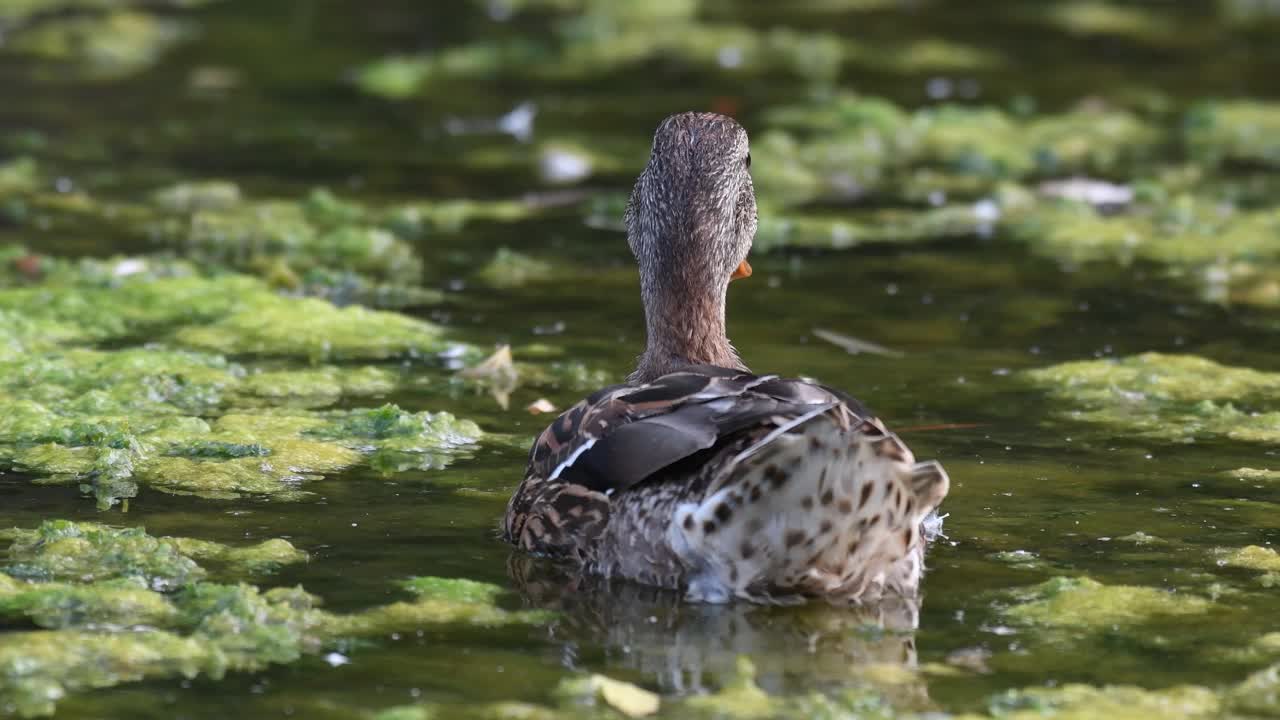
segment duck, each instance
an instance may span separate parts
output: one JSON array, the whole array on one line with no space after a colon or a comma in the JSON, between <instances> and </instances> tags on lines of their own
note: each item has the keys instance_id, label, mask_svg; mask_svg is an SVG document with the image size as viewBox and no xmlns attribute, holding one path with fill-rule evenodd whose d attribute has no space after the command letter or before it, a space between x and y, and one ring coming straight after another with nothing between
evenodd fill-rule
<instances>
[{"instance_id":1,"label":"duck","mask_svg":"<svg viewBox=\"0 0 1280 720\"><path fill-rule=\"evenodd\" d=\"M726 306L729 283L753 274L747 258L759 223L747 131L733 118L711 112L684 112L665 118L656 129L648 161L634 185L623 216L629 246L638 265L647 344L625 382L600 389L560 414L532 443L524 476L510 497L500 529L505 540L524 553L552 558L592 577L669 589L696 603L793 604L815 598L861 604L889 596L914 597L919 593L929 529L950 486L948 475L937 461L917 462L909 448L856 398L812 380L751 372L726 335Z\"/></svg>"}]
</instances>

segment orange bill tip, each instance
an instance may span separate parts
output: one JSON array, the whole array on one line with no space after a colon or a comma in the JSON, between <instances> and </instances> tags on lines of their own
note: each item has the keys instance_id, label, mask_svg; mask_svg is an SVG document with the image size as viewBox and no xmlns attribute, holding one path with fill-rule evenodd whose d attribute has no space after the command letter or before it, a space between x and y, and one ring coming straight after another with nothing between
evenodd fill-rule
<instances>
[{"instance_id":1,"label":"orange bill tip","mask_svg":"<svg viewBox=\"0 0 1280 720\"><path fill-rule=\"evenodd\" d=\"M731 280L733 280L750 277L752 274L752 268L748 261L744 259L735 270L731 276Z\"/></svg>"}]
</instances>

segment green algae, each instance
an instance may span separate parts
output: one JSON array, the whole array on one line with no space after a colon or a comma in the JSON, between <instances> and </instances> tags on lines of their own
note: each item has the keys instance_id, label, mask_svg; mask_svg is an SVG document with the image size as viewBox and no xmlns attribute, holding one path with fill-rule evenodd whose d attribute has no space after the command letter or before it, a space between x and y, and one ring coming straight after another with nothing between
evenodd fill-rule
<instances>
[{"instance_id":1,"label":"green algae","mask_svg":"<svg viewBox=\"0 0 1280 720\"><path fill-rule=\"evenodd\" d=\"M597 718L602 717L591 710L575 711L557 710L527 703L513 701L482 704L451 705L441 704L399 706L386 709L372 716L374 720L438 720L444 718L459 718L463 720L563 720L567 718ZM617 714L604 717L618 718Z\"/></svg>"},{"instance_id":2,"label":"green algae","mask_svg":"<svg viewBox=\"0 0 1280 720\"><path fill-rule=\"evenodd\" d=\"M319 610L319 599L298 588L260 589L251 585L209 583L197 558L232 574L261 573L307 557L280 538L242 549L191 538L154 538L139 528L112 528L98 524L49 521L36 530L16 532L6 573L0 573L0 617L26 617L47 631L11 633L0 650L0 710L31 716L51 714L65 694L172 675L222 677L227 671L255 671L355 639L445 623L488 626L543 623L548 613L502 610L494 605L502 593L498 587L472 581L422 577L403 583L417 598L344 616Z\"/></svg>"},{"instance_id":3,"label":"green algae","mask_svg":"<svg viewBox=\"0 0 1280 720\"><path fill-rule=\"evenodd\" d=\"M1218 103L1192 107L1176 126L1161 116L1093 104L1063 113L1025 116L993 107L942 105L909 112L883 100L842 93L818 94L808 103L772 108L766 115L767 131L755 134L753 175L764 205L781 209L763 211L756 248L764 251L791 246L841 250L865 244L889 244L998 235L1025 243L1033 252L1073 265L1091 262L1155 262L1165 266L1165 274L1210 302L1275 307L1280 301L1280 215L1270 201L1273 191L1252 189L1257 179L1216 173L1221 165L1265 166L1270 163L1272 108L1256 103ZM1045 182L1037 193L1022 184L1066 175L1133 179L1129 185L1114 185L1116 200L1054 199L1058 191ZM854 202L867 197L934 206L818 214L795 209L798 205ZM1196 162L1173 167L1156 164L1154 159L1175 144ZM593 214L616 213L616 207L596 207Z\"/></svg>"},{"instance_id":4,"label":"green algae","mask_svg":"<svg viewBox=\"0 0 1280 720\"><path fill-rule=\"evenodd\" d=\"M389 394L400 386L400 374L390 369L375 366L351 367L326 366L302 370L266 370L245 375L235 389L238 405L269 404L274 406L305 407L321 407L330 405L345 397L376 397Z\"/></svg>"},{"instance_id":5,"label":"green algae","mask_svg":"<svg viewBox=\"0 0 1280 720\"><path fill-rule=\"evenodd\" d=\"M1222 106L1219 120L1207 106L1189 112L1181 134L1130 111L1091 107L1054 115L1021 117L990 107L939 106L909 113L879 99L837 93L806 104L772 109L766 119L773 129L757 135L752 150L759 160L752 169L763 202L787 206L822 201L843 201L869 194L933 203L952 197L983 199L981 203L910 211L897 210L824 217L783 212L762 214L759 245L764 250L790 245L840 249L867 243L888 243L1005 232L1039 253L1068 262L1145 260L1163 263L1198 285L1206 298L1263 305L1280 303L1275 263L1280 256L1280 216L1264 201L1254 201L1196 167L1192 181L1167 182L1169 171L1150 165L1155 153L1180 138L1193 156L1212 169L1223 158L1265 164L1268 151L1246 143L1254 137L1265 139L1267 109ZM1068 174L1137 177L1138 203L1126 212L1103 214L1084 202L1032 201L1032 194L1010 183Z\"/></svg>"},{"instance_id":6,"label":"green algae","mask_svg":"<svg viewBox=\"0 0 1280 720\"><path fill-rule=\"evenodd\" d=\"M1269 482L1274 482L1280 479L1280 471L1267 469L1251 468L1247 467L1225 472L1224 475L1242 480Z\"/></svg>"},{"instance_id":7,"label":"green algae","mask_svg":"<svg viewBox=\"0 0 1280 720\"><path fill-rule=\"evenodd\" d=\"M148 414L207 414L222 406L228 391L237 386L245 370L219 356L189 352L139 348L108 351L77 349L27 356L22 359L0 363L0 394L13 402L22 402L29 408L38 403L60 415L103 416L144 412ZM0 422L0 432L16 441L74 442L90 439L73 437L76 426L57 428L35 423L17 426L10 415ZM80 434L88 431L81 425Z\"/></svg>"},{"instance_id":8,"label":"green algae","mask_svg":"<svg viewBox=\"0 0 1280 720\"><path fill-rule=\"evenodd\" d=\"M866 67L899 74L912 74L928 72L964 72L989 71L1000 68L1006 61L1002 55L990 49L975 45L960 43L940 38L932 38L907 42L890 48L879 43L861 42L844 44L844 54L853 62Z\"/></svg>"},{"instance_id":9,"label":"green algae","mask_svg":"<svg viewBox=\"0 0 1280 720\"><path fill-rule=\"evenodd\" d=\"M110 627L163 627L171 624L176 615L175 609L161 593L142 587L132 580L123 579L97 582L87 585L71 585L63 583L41 583L17 587L7 593L0 592L0 617L26 617L40 627L53 629L69 627L103 626Z\"/></svg>"},{"instance_id":10,"label":"green algae","mask_svg":"<svg viewBox=\"0 0 1280 720\"><path fill-rule=\"evenodd\" d=\"M190 9L215 2L218 0L7 0L0 8L0 24L11 25L43 15L53 15L75 11L89 11L123 7L136 7L140 6L159 7L166 6L174 8Z\"/></svg>"},{"instance_id":11,"label":"green algae","mask_svg":"<svg viewBox=\"0 0 1280 720\"><path fill-rule=\"evenodd\" d=\"M63 282L56 274L37 286L0 289L0 310L22 313L18 322L25 322L43 331L43 337L27 343L27 349L43 349L62 344L81 344L120 340L147 335L154 336L178 325L203 323L224 317L239 308L252 306L258 302L279 305L280 301L260 282L244 276L224 276L205 278L192 276L103 278L100 283L90 276L77 283Z\"/></svg>"},{"instance_id":12,"label":"green algae","mask_svg":"<svg viewBox=\"0 0 1280 720\"><path fill-rule=\"evenodd\" d=\"M358 208L359 217L335 216L334 207L339 201L326 191L317 191L301 203L281 200L242 202L236 186L208 185L181 185L157 191L157 204L169 211L169 216L150 224L153 236L182 248L185 256L240 269L269 266L273 262L285 262L293 272L304 273L315 268L344 269L373 278L404 283L415 283L422 271L422 264L413 249L396 235L373 224L363 224L364 208Z\"/></svg>"},{"instance_id":13,"label":"green algae","mask_svg":"<svg viewBox=\"0 0 1280 720\"><path fill-rule=\"evenodd\" d=\"M1123 111L1084 110L1023 120L991 108L972 109L954 106L918 111L912 119L911 136L906 142L915 150L912 162L938 168L959 176L973 176L997 179L1015 179L1067 173L1113 173L1130 167L1159 141L1160 135L1134 115Z\"/></svg>"},{"instance_id":14,"label":"green algae","mask_svg":"<svg viewBox=\"0 0 1280 720\"><path fill-rule=\"evenodd\" d=\"M1131 112L1122 110L1087 109L1034 118L1024 124L1024 142L1035 161L1034 174L1054 174L1083 172L1111 175L1133 167L1144 161L1162 140L1161 133L1148 122Z\"/></svg>"},{"instance_id":15,"label":"green algae","mask_svg":"<svg viewBox=\"0 0 1280 720\"><path fill-rule=\"evenodd\" d=\"M233 443L222 441L199 441L172 449L169 454L205 459L229 459L247 457L264 457L271 454L271 450L256 443L249 444Z\"/></svg>"},{"instance_id":16,"label":"green algae","mask_svg":"<svg viewBox=\"0 0 1280 720\"><path fill-rule=\"evenodd\" d=\"M550 35L521 36L502 42L482 41L415 55L394 55L365 64L353 75L353 82L363 92L384 98L401 100L421 95L432 86L447 82L519 76L554 81L583 80L661 59L703 69L736 74L775 75L780 74L825 84L835 79L849 52L840 37L832 33L799 31L785 27L757 29L741 25L706 21L696 17L696 3L680 2L653 4L655 8L636 9L625 3L590 2L573 11L559 7Z\"/></svg>"},{"instance_id":17,"label":"green algae","mask_svg":"<svg viewBox=\"0 0 1280 720\"><path fill-rule=\"evenodd\" d=\"M435 289L393 282L381 282L355 272L322 268L312 268L299 276L287 264L277 263L261 269L262 275L272 286L306 296L321 298L341 306L356 304L376 309L399 310L439 305L444 302L444 293Z\"/></svg>"},{"instance_id":18,"label":"green algae","mask_svg":"<svg viewBox=\"0 0 1280 720\"><path fill-rule=\"evenodd\" d=\"M662 703L657 695L634 685L598 674L593 674L588 676L569 678L561 682L554 693L560 698L561 703L587 707L611 707L627 717L644 717L657 713Z\"/></svg>"},{"instance_id":19,"label":"green algae","mask_svg":"<svg viewBox=\"0 0 1280 720\"><path fill-rule=\"evenodd\" d=\"M1006 182L1074 173L1114 175L1144 166L1166 137L1159 127L1131 112L1119 109L1085 108L1055 115L1020 117L997 108L944 105L909 112L882 99L841 93L817 96L808 103L771 109L767 117L770 130L755 137L752 152L760 159L751 169L762 197L768 202L790 205L821 199L836 200L872 192L921 201L939 192L977 198Z\"/></svg>"},{"instance_id":20,"label":"green algae","mask_svg":"<svg viewBox=\"0 0 1280 720\"><path fill-rule=\"evenodd\" d=\"M278 538L267 540L257 545L246 547L232 547L219 543L191 538L162 538L166 542L172 544L184 555L198 561L214 563L230 572L253 575L272 572L284 566L307 561L309 557L306 552L298 549L286 540Z\"/></svg>"},{"instance_id":21,"label":"green algae","mask_svg":"<svg viewBox=\"0 0 1280 720\"><path fill-rule=\"evenodd\" d=\"M39 184L38 164L34 158L23 156L0 162L0 201L11 195L34 192Z\"/></svg>"},{"instance_id":22,"label":"green algae","mask_svg":"<svg viewBox=\"0 0 1280 720\"><path fill-rule=\"evenodd\" d=\"M539 211L533 203L518 201L431 200L385 206L368 205L343 198L321 187L298 199L250 199L231 181L208 180L184 182L152 191L148 205L126 206L107 204L88 208L93 217L171 248L206 268L222 268L256 275L277 289L330 299L342 304L354 303L376 307L404 307L437 304L443 299L441 293L420 286L424 263L412 243L437 234L458 232L473 221L510 222L524 219Z\"/></svg>"},{"instance_id":23,"label":"green algae","mask_svg":"<svg viewBox=\"0 0 1280 720\"><path fill-rule=\"evenodd\" d=\"M1172 27L1161 14L1141 7L1126 6L1095 0L1073 0L1063 3L1055 3L1043 16L1044 20L1073 34L1088 35L1107 35L1126 36L1141 39L1157 39L1168 36Z\"/></svg>"},{"instance_id":24,"label":"green algae","mask_svg":"<svg viewBox=\"0 0 1280 720\"><path fill-rule=\"evenodd\" d=\"M991 223L972 207L953 206L922 211L882 210L843 215L839 218L771 214L761 218L752 248L763 253L789 247L840 250L868 244L902 244L932 242L942 239L990 234Z\"/></svg>"},{"instance_id":25,"label":"green algae","mask_svg":"<svg viewBox=\"0 0 1280 720\"><path fill-rule=\"evenodd\" d=\"M151 67L168 51L189 35L189 28L182 22L128 10L118 10L99 15L53 17L21 29L9 45L15 51L66 64L83 76L96 79L115 79L135 74Z\"/></svg>"},{"instance_id":26,"label":"green algae","mask_svg":"<svg viewBox=\"0 0 1280 720\"><path fill-rule=\"evenodd\" d=\"M149 678L174 675L193 677L203 672L213 677L221 677L221 670L213 661L206 647L197 639L154 630L127 634L103 634L95 632L58 630L10 633L0 649L0 709L26 717L53 715L59 701L69 693L108 687Z\"/></svg>"},{"instance_id":27,"label":"green algae","mask_svg":"<svg viewBox=\"0 0 1280 720\"><path fill-rule=\"evenodd\" d=\"M263 592L253 586L198 583L184 588L174 597L183 624L194 629L197 637L206 638L224 655L227 668L240 671L260 670L268 665L295 661L305 651L319 647L314 635L325 623L327 615L317 609L318 599L299 588L277 588Z\"/></svg>"},{"instance_id":28,"label":"green algae","mask_svg":"<svg viewBox=\"0 0 1280 720\"><path fill-rule=\"evenodd\" d=\"M9 574L14 577L43 581L67 581L87 583L122 578L135 580L143 587L159 590L169 590L204 577L205 571L192 559L181 552L176 545L151 536L140 528L115 528L94 523L77 523L65 521L47 521L35 530L19 532L9 549Z\"/></svg>"},{"instance_id":29,"label":"green algae","mask_svg":"<svg viewBox=\"0 0 1280 720\"><path fill-rule=\"evenodd\" d=\"M266 416L227 414L212 423L206 436L209 441L261 446L270 450L266 457L248 456L221 460L170 456L149 457L138 469L138 479L160 491L214 498L229 498L244 495L272 495L282 500L299 499L306 494L298 487L303 481L351 467L360 461L361 453L356 450L303 437L307 430L326 425L322 419L312 416Z\"/></svg>"},{"instance_id":30,"label":"green algae","mask_svg":"<svg viewBox=\"0 0 1280 720\"><path fill-rule=\"evenodd\" d=\"M117 351L72 350L0 364L6 371L0 397L10 400L0 418L0 456L11 465L62 482L83 482L104 508L120 498L136 496L138 483L167 492L217 498L270 494L284 500L305 497L301 482L353 466L374 452L370 462L383 468L388 463L377 454L391 452L437 468L447 464L455 452L475 442L482 434L474 424L443 413L405 413L395 408L316 413L299 408L326 406L342 398L377 396L394 387L394 373L374 366L252 373L216 355L125 348ZM261 415L244 412L267 404L295 408L290 415Z\"/></svg>"},{"instance_id":31,"label":"green algae","mask_svg":"<svg viewBox=\"0 0 1280 720\"><path fill-rule=\"evenodd\" d=\"M1203 103L1189 111L1184 130L1184 136L1188 149L1197 160L1212 167L1222 163L1240 163L1258 165L1273 168L1280 167L1280 104L1255 101L1224 101Z\"/></svg>"},{"instance_id":32,"label":"green algae","mask_svg":"<svg viewBox=\"0 0 1280 720\"><path fill-rule=\"evenodd\" d=\"M434 577L415 577L403 581L402 586L419 598L455 603L474 604L492 604L502 593L502 589L492 584L462 579L450 579Z\"/></svg>"},{"instance_id":33,"label":"green algae","mask_svg":"<svg viewBox=\"0 0 1280 720\"><path fill-rule=\"evenodd\" d=\"M216 180L183 182L153 191L151 199L160 210L170 213L192 213L203 210L221 211L240 205L242 201L242 194L239 186L232 182Z\"/></svg>"},{"instance_id":34,"label":"green algae","mask_svg":"<svg viewBox=\"0 0 1280 720\"><path fill-rule=\"evenodd\" d=\"M701 696L691 697L682 704L686 711L698 716L748 718L762 718L772 716L776 710L774 701L755 683L755 666L746 656L738 659L736 676L715 693Z\"/></svg>"},{"instance_id":35,"label":"green algae","mask_svg":"<svg viewBox=\"0 0 1280 720\"><path fill-rule=\"evenodd\" d=\"M1272 208L1249 211L1190 195L1181 195L1143 206L1128 213L1104 216L1088 205L1067 202L1038 204L1033 210L1019 215L1012 224L1012 235L1037 251L1070 261L1109 260L1125 262L1142 259L1175 265L1192 266L1240 260L1251 261L1274 260L1280 257L1280 212Z\"/></svg>"},{"instance_id":36,"label":"green algae","mask_svg":"<svg viewBox=\"0 0 1280 720\"><path fill-rule=\"evenodd\" d=\"M248 355L264 357L290 357L316 362L335 360L369 360L432 356L450 347L439 328L427 322L401 315L355 307L339 308L328 302L309 298L285 298L272 295L261 299L254 307L231 313L210 324L180 328L174 335L174 341L183 346L230 355Z\"/></svg>"},{"instance_id":37,"label":"green algae","mask_svg":"<svg viewBox=\"0 0 1280 720\"><path fill-rule=\"evenodd\" d=\"M1171 541L1140 531L1135 532L1125 536L1116 537L1116 541L1128 542L1138 546L1156 546L1169 545Z\"/></svg>"},{"instance_id":38,"label":"green algae","mask_svg":"<svg viewBox=\"0 0 1280 720\"><path fill-rule=\"evenodd\" d=\"M274 494L285 500L304 496L297 484L307 479L341 470L361 462L365 454L380 450L429 456L431 465L444 466L453 451L478 439L481 431L473 424L442 413L402 413L394 409L315 414L299 409L292 415L264 416L229 411L271 405L299 408L322 407L343 398L379 396L395 386L393 372L372 366L252 373L219 355L152 349L93 350L71 349L0 363L4 373L0 388L7 409L0 416L0 455L8 464L61 482L84 482L102 507L109 507L119 498L136 496L138 483L169 492L224 498L247 494ZM372 417L387 418L396 420L380 437Z\"/></svg>"},{"instance_id":39,"label":"green algae","mask_svg":"<svg viewBox=\"0 0 1280 720\"><path fill-rule=\"evenodd\" d=\"M485 283L494 288L505 289L525 286L531 282L544 281L552 276L552 264L502 246L495 253L493 257L478 273L478 277Z\"/></svg>"},{"instance_id":40,"label":"green algae","mask_svg":"<svg viewBox=\"0 0 1280 720\"><path fill-rule=\"evenodd\" d=\"M697 0L658 0L642 5L618 4L605 0L499 0L495 3L484 3L487 7L500 8L509 14L537 10L586 15L580 21L587 25L620 22L656 25L666 22L678 22L694 19L701 6ZM480 5L482 0L471 0Z\"/></svg>"},{"instance_id":41,"label":"green algae","mask_svg":"<svg viewBox=\"0 0 1280 720\"><path fill-rule=\"evenodd\" d=\"M404 99L413 97L430 78L437 66L430 59L413 56L396 55L385 57L362 66L353 77L354 84L365 93L389 99Z\"/></svg>"},{"instance_id":42,"label":"green algae","mask_svg":"<svg viewBox=\"0 0 1280 720\"><path fill-rule=\"evenodd\" d=\"M1098 629L1142 623L1154 618L1204 614L1212 604L1205 599L1182 593L1173 593L1153 588L1103 584L1088 578L1074 578L1058 577L1014 593L1020 602L1006 609L1006 615L1016 622L1053 628Z\"/></svg>"},{"instance_id":43,"label":"green algae","mask_svg":"<svg viewBox=\"0 0 1280 720\"><path fill-rule=\"evenodd\" d=\"M383 222L379 211L341 199L321 188L298 200L252 200L245 197L238 185L225 180L188 181L152 191L148 205L96 204L86 210L96 220L176 250L199 265L206 274L213 270L231 270L260 276L271 288L330 299L341 304L357 303L377 307L404 307L439 303L442 294L419 286L423 265L414 248L402 236L389 228L392 217Z\"/></svg>"},{"instance_id":44,"label":"green algae","mask_svg":"<svg viewBox=\"0 0 1280 720\"><path fill-rule=\"evenodd\" d=\"M448 79L491 77L510 67L526 64L541 64L551 58L549 49L524 41L512 43L483 43L447 48L428 55L393 55L370 62L357 69L352 78L356 87L368 94L388 99L407 99L416 96L433 83Z\"/></svg>"},{"instance_id":45,"label":"green algae","mask_svg":"<svg viewBox=\"0 0 1280 720\"><path fill-rule=\"evenodd\" d=\"M1208 654L1209 659L1215 661L1225 661L1254 667L1280 659L1280 632L1273 631L1260 635L1244 646L1217 650Z\"/></svg>"},{"instance_id":46,"label":"green algae","mask_svg":"<svg viewBox=\"0 0 1280 720\"><path fill-rule=\"evenodd\" d=\"M1244 681L1229 691L1224 699L1229 710L1253 716L1268 717L1280 717L1280 665L1273 665L1251 675Z\"/></svg>"},{"instance_id":47,"label":"green algae","mask_svg":"<svg viewBox=\"0 0 1280 720\"><path fill-rule=\"evenodd\" d=\"M1251 645L1251 649L1263 654L1271 656L1280 656L1280 632L1271 632L1255 639Z\"/></svg>"},{"instance_id":48,"label":"green algae","mask_svg":"<svg viewBox=\"0 0 1280 720\"><path fill-rule=\"evenodd\" d=\"M401 451L438 451L472 444L482 435L479 427L471 421L459 419L448 413L407 412L392 404L375 409L365 410L335 411L327 414L330 424L308 431L312 435L341 442L365 443L376 441L380 448Z\"/></svg>"},{"instance_id":49,"label":"green algae","mask_svg":"<svg viewBox=\"0 0 1280 720\"><path fill-rule=\"evenodd\" d=\"M24 716L50 715L66 694L154 678L177 676L191 678L202 674L218 680L229 671L256 671L276 663L290 662L316 647L315 632L327 616L313 607L315 600L300 590L284 588L263 592L248 585L189 584L168 597L173 607L169 628L122 631L72 628L15 634L17 642L0 647L0 695L10 710Z\"/></svg>"},{"instance_id":50,"label":"green algae","mask_svg":"<svg viewBox=\"0 0 1280 720\"><path fill-rule=\"evenodd\" d=\"M495 604L504 591L495 585L465 579L429 577L413 577L400 584L416 597L411 601L397 602L377 607L352 615L335 617L327 631L332 635L375 635L399 629L442 623L488 627L543 624L555 616L550 612L538 610L506 610Z\"/></svg>"},{"instance_id":51,"label":"green algae","mask_svg":"<svg viewBox=\"0 0 1280 720\"><path fill-rule=\"evenodd\" d=\"M111 580L129 580L139 586L159 591L167 591L204 578L207 572L196 560L213 561L228 569L242 573L258 574L273 571L284 565L305 561L308 556L283 539L268 540L255 546L236 548L216 543L185 538L154 538L140 528L117 528L95 523L78 523L66 521L47 521L36 529L17 531L9 549L7 573L12 577L36 581L92 583Z\"/></svg>"},{"instance_id":52,"label":"green algae","mask_svg":"<svg viewBox=\"0 0 1280 720\"><path fill-rule=\"evenodd\" d=\"M1148 353L1127 358L1071 362L1025 372L1024 377L1064 405L1059 414L1070 419L1096 424L1141 437L1184 442L1215 436L1251 442L1273 442L1280 437L1280 411L1264 409L1275 403L1280 386L1280 374L1222 365L1201 357ZM1237 407L1257 408L1247 412Z\"/></svg>"},{"instance_id":53,"label":"green algae","mask_svg":"<svg viewBox=\"0 0 1280 720\"><path fill-rule=\"evenodd\" d=\"M1223 701L1211 689L1195 686L1180 686L1156 691L1130 686L1093 687L1080 684L1069 684L1058 688L1033 688L1011 691L992 699L991 714L996 717L1017 720L1031 720L1039 718L1057 718L1063 720L1083 720L1102 717L1118 719L1155 717L1188 720L1217 718Z\"/></svg>"},{"instance_id":54,"label":"green algae","mask_svg":"<svg viewBox=\"0 0 1280 720\"><path fill-rule=\"evenodd\" d=\"M325 300L281 296L270 289L264 282L240 275L197 276L188 265L151 268L147 259L133 258L98 264L84 263L73 268L56 266L39 286L0 289L0 333L14 340L0 353L0 359L65 344L99 342L171 333L175 344L227 354L301 358L313 362L331 359L382 359L431 356L449 347L439 328L426 321L360 307L340 308Z\"/></svg>"},{"instance_id":55,"label":"green algae","mask_svg":"<svg viewBox=\"0 0 1280 720\"><path fill-rule=\"evenodd\" d=\"M1221 565L1271 572L1280 572L1280 554L1274 549L1254 545L1232 550L1223 550L1218 553L1218 561Z\"/></svg>"},{"instance_id":56,"label":"green algae","mask_svg":"<svg viewBox=\"0 0 1280 720\"><path fill-rule=\"evenodd\" d=\"M424 237L434 233L455 233L464 229L474 222L494 222L511 223L534 217L538 211L536 205L529 202L513 200L495 200L487 201L463 199L438 199L395 205L381 210L378 216L381 225L400 235L412 238Z\"/></svg>"},{"instance_id":57,"label":"green algae","mask_svg":"<svg viewBox=\"0 0 1280 720\"><path fill-rule=\"evenodd\" d=\"M1031 380L1060 387L1060 392L1078 402L1102 404L1113 401L1119 391L1138 393L1141 397L1135 399L1161 403L1197 403L1204 400L1263 399L1280 392L1280 374L1223 365L1198 356L1146 353L1128 358L1066 363L1028 372Z\"/></svg>"},{"instance_id":58,"label":"green algae","mask_svg":"<svg viewBox=\"0 0 1280 720\"><path fill-rule=\"evenodd\" d=\"M872 138L890 134L895 128L906 124L911 114L889 99L846 92L837 92L829 94L819 94L803 103L772 106L765 111L764 120L768 127L788 131L799 131L808 136L815 136L861 131L869 131L875 133Z\"/></svg>"},{"instance_id":59,"label":"green algae","mask_svg":"<svg viewBox=\"0 0 1280 720\"><path fill-rule=\"evenodd\" d=\"M375 468L400 467L396 459L407 458L412 467L445 467L459 451L473 445L482 434L475 424L446 413L406 412L392 405L372 410L347 410L316 414L272 415L227 414L212 423L208 437L214 441L268 448L270 454L215 460L184 457L153 457L140 464L137 479L161 491L215 498L265 494L284 500L299 499L307 494L298 486L306 480L338 471L366 460Z\"/></svg>"},{"instance_id":60,"label":"green algae","mask_svg":"<svg viewBox=\"0 0 1280 720\"><path fill-rule=\"evenodd\" d=\"M411 706L400 706L384 709L373 715L373 720L436 720L441 716L437 707L422 705L413 705Z\"/></svg>"}]
</instances>

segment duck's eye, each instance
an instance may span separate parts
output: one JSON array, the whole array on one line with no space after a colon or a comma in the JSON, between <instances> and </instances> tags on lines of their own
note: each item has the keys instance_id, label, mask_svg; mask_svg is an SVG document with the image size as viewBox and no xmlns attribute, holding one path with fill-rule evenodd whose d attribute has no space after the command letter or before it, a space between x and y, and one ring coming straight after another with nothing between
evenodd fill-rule
<instances>
[{"instance_id":1,"label":"duck's eye","mask_svg":"<svg viewBox=\"0 0 1280 720\"><path fill-rule=\"evenodd\" d=\"M747 153L745 160L745 165L748 170L751 166L752 161L751 154Z\"/></svg>"}]
</instances>

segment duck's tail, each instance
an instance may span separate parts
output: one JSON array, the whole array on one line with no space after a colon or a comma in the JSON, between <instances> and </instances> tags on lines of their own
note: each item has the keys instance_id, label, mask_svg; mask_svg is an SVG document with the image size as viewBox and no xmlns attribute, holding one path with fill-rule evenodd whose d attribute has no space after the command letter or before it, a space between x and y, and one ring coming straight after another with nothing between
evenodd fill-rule
<instances>
[{"instance_id":1,"label":"duck's tail","mask_svg":"<svg viewBox=\"0 0 1280 720\"><path fill-rule=\"evenodd\" d=\"M950 479L937 461L916 462L910 450L876 420L855 420L851 426L838 410L827 408L788 421L736 456L713 481L701 501L680 503L669 531L670 545L689 568L688 598L695 601L722 602L735 597L767 602L783 602L802 595L853 601L872 601L887 592L908 596L916 594L923 569L924 539L921 524L946 496Z\"/></svg>"}]
</instances>

